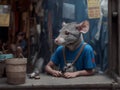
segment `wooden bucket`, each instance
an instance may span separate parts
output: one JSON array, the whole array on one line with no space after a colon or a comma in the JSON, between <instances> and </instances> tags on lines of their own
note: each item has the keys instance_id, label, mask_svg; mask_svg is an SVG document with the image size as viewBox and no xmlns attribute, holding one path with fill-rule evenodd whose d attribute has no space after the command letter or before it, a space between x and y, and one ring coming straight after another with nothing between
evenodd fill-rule
<instances>
[{"instance_id":1,"label":"wooden bucket","mask_svg":"<svg viewBox=\"0 0 120 90\"><path fill-rule=\"evenodd\" d=\"M7 82L9 84L15 84L13 85L20 84L24 84L26 79L26 70L27 58L15 58L11 59L7 59L5 62L6 64L6 68Z\"/></svg>"}]
</instances>

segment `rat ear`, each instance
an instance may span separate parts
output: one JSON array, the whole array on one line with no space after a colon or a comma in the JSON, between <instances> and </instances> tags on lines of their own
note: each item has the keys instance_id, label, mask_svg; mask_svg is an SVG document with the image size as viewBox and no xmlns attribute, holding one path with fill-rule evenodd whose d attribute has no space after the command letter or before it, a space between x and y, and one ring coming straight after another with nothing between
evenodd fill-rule
<instances>
[{"instance_id":1,"label":"rat ear","mask_svg":"<svg viewBox=\"0 0 120 90\"><path fill-rule=\"evenodd\" d=\"M83 33L87 33L89 29L89 22L87 20L82 22L81 23L76 25L76 29L80 32Z\"/></svg>"},{"instance_id":2,"label":"rat ear","mask_svg":"<svg viewBox=\"0 0 120 90\"><path fill-rule=\"evenodd\" d=\"M62 26L66 26L67 24L68 23L64 22L63 21Z\"/></svg>"}]
</instances>

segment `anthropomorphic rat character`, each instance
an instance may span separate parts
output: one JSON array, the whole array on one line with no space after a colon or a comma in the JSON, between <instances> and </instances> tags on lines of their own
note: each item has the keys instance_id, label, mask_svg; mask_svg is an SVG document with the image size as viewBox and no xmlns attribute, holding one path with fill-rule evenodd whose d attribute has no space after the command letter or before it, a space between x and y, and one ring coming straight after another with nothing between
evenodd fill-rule
<instances>
[{"instance_id":1,"label":"anthropomorphic rat character","mask_svg":"<svg viewBox=\"0 0 120 90\"><path fill-rule=\"evenodd\" d=\"M93 75L94 73L94 69L96 66L95 62L94 55L92 47L88 44L84 42L82 35L83 34L88 32L89 28L89 23L88 21L84 21L78 24L74 22L70 23L63 23L62 29L60 30L60 34L58 36L55 40L55 43L60 46L58 46L58 47L51 57L50 61L48 63L45 68L46 72L56 77L62 77L60 76L67 78L71 78L79 76L84 76ZM54 66L59 66L59 70L54 69Z\"/></svg>"}]
</instances>

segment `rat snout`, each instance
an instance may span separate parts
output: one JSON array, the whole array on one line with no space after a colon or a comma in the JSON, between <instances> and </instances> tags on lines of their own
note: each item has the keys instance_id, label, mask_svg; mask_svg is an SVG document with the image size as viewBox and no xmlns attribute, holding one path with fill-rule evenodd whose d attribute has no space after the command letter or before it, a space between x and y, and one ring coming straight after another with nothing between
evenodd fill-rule
<instances>
[{"instance_id":1,"label":"rat snout","mask_svg":"<svg viewBox=\"0 0 120 90\"><path fill-rule=\"evenodd\" d=\"M57 38L54 40L56 44L57 42L58 44L58 39Z\"/></svg>"},{"instance_id":2,"label":"rat snout","mask_svg":"<svg viewBox=\"0 0 120 90\"><path fill-rule=\"evenodd\" d=\"M66 41L62 38L60 37L57 37L54 41L56 44L61 45Z\"/></svg>"}]
</instances>

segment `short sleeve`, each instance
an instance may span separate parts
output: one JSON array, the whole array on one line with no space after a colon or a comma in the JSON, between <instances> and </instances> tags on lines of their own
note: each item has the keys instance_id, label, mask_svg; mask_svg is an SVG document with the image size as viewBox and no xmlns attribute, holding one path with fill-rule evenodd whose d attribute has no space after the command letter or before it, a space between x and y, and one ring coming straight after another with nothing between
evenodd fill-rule
<instances>
[{"instance_id":1,"label":"short sleeve","mask_svg":"<svg viewBox=\"0 0 120 90\"><path fill-rule=\"evenodd\" d=\"M83 61L84 59L84 68L87 69L92 69L96 67L95 61L94 54L92 47L90 45L86 45L84 49L84 56L85 54Z\"/></svg>"},{"instance_id":2,"label":"short sleeve","mask_svg":"<svg viewBox=\"0 0 120 90\"><path fill-rule=\"evenodd\" d=\"M62 46L59 46L56 50L51 57L51 59L50 59L55 65L59 65L60 63L61 56L62 54L61 55L62 51Z\"/></svg>"}]
</instances>

